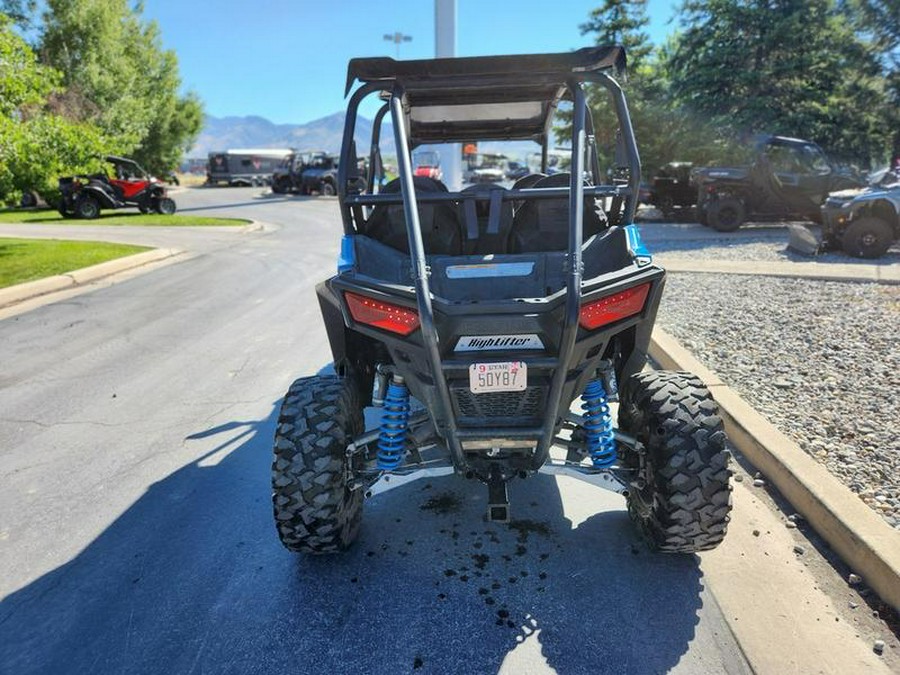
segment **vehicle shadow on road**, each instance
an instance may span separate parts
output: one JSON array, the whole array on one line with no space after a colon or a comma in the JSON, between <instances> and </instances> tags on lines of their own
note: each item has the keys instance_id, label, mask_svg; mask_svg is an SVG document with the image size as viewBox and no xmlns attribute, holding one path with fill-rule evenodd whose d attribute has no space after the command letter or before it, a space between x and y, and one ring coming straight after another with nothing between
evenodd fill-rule
<instances>
[{"instance_id":1,"label":"vehicle shadow on road","mask_svg":"<svg viewBox=\"0 0 900 675\"><path fill-rule=\"evenodd\" d=\"M74 558L7 597L0 606L0 671L20 673L257 673L400 672L486 673L511 668L538 648L549 665L561 673L663 673L679 663L694 637L702 605L700 565L694 556L657 556L637 543L618 498L596 491L578 499L597 500L596 514L572 525L554 478L542 475L511 485L514 522L508 525L485 522L486 490L482 484L456 477L415 481L367 501L360 541L346 554L321 558L292 554L280 547L272 520L269 479L272 438L279 401L264 419L227 422L192 434L184 442L197 445L199 458L154 484Z\"/></svg>"}]
</instances>

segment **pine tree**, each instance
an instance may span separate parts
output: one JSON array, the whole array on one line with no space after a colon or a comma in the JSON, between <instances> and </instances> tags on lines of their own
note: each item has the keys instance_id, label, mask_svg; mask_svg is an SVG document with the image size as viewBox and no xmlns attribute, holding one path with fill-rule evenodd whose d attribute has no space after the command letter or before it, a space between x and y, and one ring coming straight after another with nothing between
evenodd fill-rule
<instances>
[{"instance_id":1,"label":"pine tree","mask_svg":"<svg viewBox=\"0 0 900 675\"><path fill-rule=\"evenodd\" d=\"M883 157L887 143L888 96L881 66L869 45L860 37L832 0L688 0L681 9L681 32L676 38L666 64L675 98L694 113L736 136L754 133L775 133L814 140L838 156L867 163Z\"/></svg>"}]
</instances>

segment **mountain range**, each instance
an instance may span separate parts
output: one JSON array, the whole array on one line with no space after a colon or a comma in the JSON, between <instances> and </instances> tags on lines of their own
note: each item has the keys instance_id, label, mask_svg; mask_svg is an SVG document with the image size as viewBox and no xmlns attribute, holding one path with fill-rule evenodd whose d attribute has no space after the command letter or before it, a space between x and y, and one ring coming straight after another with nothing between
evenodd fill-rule
<instances>
[{"instance_id":1,"label":"mountain range","mask_svg":"<svg viewBox=\"0 0 900 675\"><path fill-rule=\"evenodd\" d=\"M203 129L188 156L205 160L210 152L242 148L295 148L302 151L316 150L337 153L341 149L345 116L345 112L338 112L304 124L276 124L261 116L230 116L221 118L207 115ZM539 148L528 140L502 143L479 143L480 152L502 152L522 158ZM358 155L366 154L370 145L373 121L360 115L357 119L356 136ZM386 119L382 127L380 147L384 156L393 155L395 151L391 124Z\"/></svg>"},{"instance_id":2,"label":"mountain range","mask_svg":"<svg viewBox=\"0 0 900 675\"><path fill-rule=\"evenodd\" d=\"M337 153L342 143L345 112L339 112L304 124L276 124L261 116L233 116L218 118L207 114L203 130L188 155L195 158L206 158L209 152L240 148L296 148L300 150L318 150ZM359 115L357 120L356 141L361 152L368 148L371 141L372 121ZM384 124L382 131L382 151L388 153L393 152L393 141L390 124Z\"/></svg>"}]
</instances>

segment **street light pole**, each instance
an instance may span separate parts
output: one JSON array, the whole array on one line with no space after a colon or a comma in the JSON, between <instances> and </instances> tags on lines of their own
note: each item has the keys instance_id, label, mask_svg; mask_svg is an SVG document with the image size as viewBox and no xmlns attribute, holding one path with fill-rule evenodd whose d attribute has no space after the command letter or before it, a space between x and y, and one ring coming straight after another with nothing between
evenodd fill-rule
<instances>
[{"instance_id":1,"label":"street light pole","mask_svg":"<svg viewBox=\"0 0 900 675\"><path fill-rule=\"evenodd\" d=\"M387 41L393 42L396 46L396 57L399 61L399 48L401 42L411 42L413 38L398 31L391 34L384 34L383 39Z\"/></svg>"},{"instance_id":2,"label":"street light pole","mask_svg":"<svg viewBox=\"0 0 900 675\"><path fill-rule=\"evenodd\" d=\"M437 58L451 58L456 57L456 34L457 12L456 0L435 0L435 41ZM462 148L460 144L445 144L441 147L441 164L443 171L443 180L451 190L460 190L462 186L462 159L461 152Z\"/></svg>"}]
</instances>

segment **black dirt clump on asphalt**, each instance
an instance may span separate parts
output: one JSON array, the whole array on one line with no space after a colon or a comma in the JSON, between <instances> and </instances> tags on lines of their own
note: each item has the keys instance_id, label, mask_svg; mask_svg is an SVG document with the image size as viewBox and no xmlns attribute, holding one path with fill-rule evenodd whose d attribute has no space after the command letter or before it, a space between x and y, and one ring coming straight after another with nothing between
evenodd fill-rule
<instances>
[{"instance_id":1,"label":"black dirt clump on asphalt","mask_svg":"<svg viewBox=\"0 0 900 675\"><path fill-rule=\"evenodd\" d=\"M534 521L525 519L523 520L514 520L509 523L509 528L516 531L518 534L517 538L519 542L523 544L527 542L530 534L535 533L548 538L553 533L548 524L544 522Z\"/></svg>"},{"instance_id":2,"label":"black dirt clump on asphalt","mask_svg":"<svg viewBox=\"0 0 900 675\"><path fill-rule=\"evenodd\" d=\"M443 574L447 577L451 577L456 576L456 571L452 569L445 569Z\"/></svg>"},{"instance_id":3,"label":"black dirt clump on asphalt","mask_svg":"<svg viewBox=\"0 0 900 675\"><path fill-rule=\"evenodd\" d=\"M419 669L423 667L424 663L424 662L422 658L418 656L414 658L413 667L415 669Z\"/></svg>"},{"instance_id":4,"label":"black dirt clump on asphalt","mask_svg":"<svg viewBox=\"0 0 900 675\"><path fill-rule=\"evenodd\" d=\"M470 557L472 557L476 568L483 570L486 566L490 559L489 555L481 554L474 554Z\"/></svg>"},{"instance_id":5,"label":"black dirt clump on asphalt","mask_svg":"<svg viewBox=\"0 0 900 675\"><path fill-rule=\"evenodd\" d=\"M461 507L460 499L454 492L442 492L428 499L420 508L422 510L431 511L435 513L444 515L452 513L457 513Z\"/></svg>"}]
</instances>

